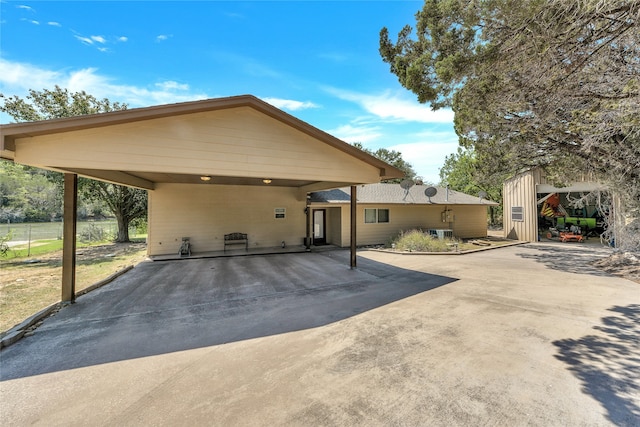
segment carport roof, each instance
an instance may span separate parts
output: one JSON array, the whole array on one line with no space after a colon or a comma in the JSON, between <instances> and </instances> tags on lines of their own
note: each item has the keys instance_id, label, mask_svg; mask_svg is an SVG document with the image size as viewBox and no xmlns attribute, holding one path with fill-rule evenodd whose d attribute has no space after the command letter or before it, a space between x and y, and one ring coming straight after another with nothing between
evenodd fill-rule
<instances>
[{"instance_id":1,"label":"carport roof","mask_svg":"<svg viewBox=\"0 0 640 427\"><path fill-rule=\"evenodd\" d=\"M403 172L373 156L251 95L236 96L139 108L103 113L33 122L0 125L0 158L14 160L16 156L16 139L25 138L98 128L147 120L242 107L248 107L283 123L355 158L379 170L380 179L398 178L405 176ZM66 172L71 172L107 181L151 189L154 182L198 182L198 177L176 174L146 174L133 171L108 171L86 170L76 169L57 169ZM273 185L304 187L312 191L315 186L322 188L332 188L326 183L316 183L308 181L286 180L274 181ZM217 183L247 185L257 185L259 180L242 177L228 177ZM345 185L349 183L343 182L334 184Z\"/></svg>"}]
</instances>

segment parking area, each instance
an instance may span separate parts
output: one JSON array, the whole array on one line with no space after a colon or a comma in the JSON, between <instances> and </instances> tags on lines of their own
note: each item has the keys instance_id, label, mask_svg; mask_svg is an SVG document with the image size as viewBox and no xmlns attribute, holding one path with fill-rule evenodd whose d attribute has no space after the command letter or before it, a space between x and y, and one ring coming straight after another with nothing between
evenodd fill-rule
<instances>
[{"instance_id":1,"label":"parking area","mask_svg":"<svg viewBox=\"0 0 640 427\"><path fill-rule=\"evenodd\" d=\"M605 248L574 245L528 244L459 256L409 256L371 251L358 252L358 269L348 269L349 251L145 262L101 289L83 296L48 320L32 335L0 352L0 398L3 425L341 425L638 425L640 418L640 284L606 274L590 265L596 259L610 254Z\"/></svg>"}]
</instances>

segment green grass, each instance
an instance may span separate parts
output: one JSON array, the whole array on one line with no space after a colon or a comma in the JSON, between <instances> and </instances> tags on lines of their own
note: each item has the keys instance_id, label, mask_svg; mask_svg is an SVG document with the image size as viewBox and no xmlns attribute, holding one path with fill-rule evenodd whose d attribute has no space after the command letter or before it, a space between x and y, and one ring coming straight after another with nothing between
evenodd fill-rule
<instances>
[{"instance_id":1,"label":"green grass","mask_svg":"<svg viewBox=\"0 0 640 427\"><path fill-rule=\"evenodd\" d=\"M2 259L9 260L19 258L24 258L28 256L33 256L42 255L62 249L63 245L62 240L56 240L41 240L32 242L30 250L27 245L21 245L10 248Z\"/></svg>"},{"instance_id":2,"label":"green grass","mask_svg":"<svg viewBox=\"0 0 640 427\"><path fill-rule=\"evenodd\" d=\"M6 256L0 258L0 260L8 260L31 257L35 257L57 251L62 250L64 241L56 239L57 240L40 240L31 242L31 248L28 244L18 245L11 248L7 251ZM112 243L109 241L103 241L99 242L93 242L89 243L77 242L76 245L77 248ZM135 239L131 239L133 242L138 241Z\"/></svg>"}]
</instances>

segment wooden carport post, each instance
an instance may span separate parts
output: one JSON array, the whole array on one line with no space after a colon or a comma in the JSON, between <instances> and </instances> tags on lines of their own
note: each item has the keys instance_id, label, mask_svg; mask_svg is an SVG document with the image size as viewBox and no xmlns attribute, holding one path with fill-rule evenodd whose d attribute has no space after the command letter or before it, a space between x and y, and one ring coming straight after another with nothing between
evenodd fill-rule
<instances>
[{"instance_id":1,"label":"wooden carport post","mask_svg":"<svg viewBox=\"0 0 640 427\"><path fill-rule=\"evenodd\" d=\"M64 173L64 206L63 229L63 252L62 275L62 283L61 302L75 302L76 244L77 214L77 193L78 179L76 174L68 173Z\"/></svg>"},{"instance_id":2,"label":"wooden carport post","mask_svg":"<svg viewBox=\"0 0 640 427\"><path fill-rule=\"evenodd\" d=\"M351 206L350 213L351 218L350 249L350 269L356 268L356 239L357 235L356 230L356 217L357 211L356 207L357 203L357 191L356 186L352 185L351 188Z\"/></svg>"}]
</instances>

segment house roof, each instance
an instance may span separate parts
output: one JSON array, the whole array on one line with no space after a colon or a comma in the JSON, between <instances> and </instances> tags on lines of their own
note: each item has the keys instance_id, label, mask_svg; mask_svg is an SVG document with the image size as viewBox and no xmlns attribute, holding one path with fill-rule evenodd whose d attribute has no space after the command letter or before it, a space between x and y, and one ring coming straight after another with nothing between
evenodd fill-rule
<instances>
[{"instance_id":1,"label":"house roof","mask_svg":"<svg viewBox=\"0 0 640 427\"><path fill-rule=\"evenodd\" d=\"M16 152L16 146L21 139L87 130L98 131L104 127L191 114L238 108L249 108L274 119L323 143L373 167L379 171L379 179L399 178L405 175L402 171L371 155L251 95L236 96L156 106L42 121L0 125L0 158L18 161L19 157ZM180 175L173 178L168 174L143 175L142 171L130 170L110 172L66 168L41 163L60 170L123 184L152 188L155 182L186 182L197 181L198 177ZM313 182L308 180L288 181L283 180L276 183L282 185L313 189ZM225 178L224 184L243 184L246 178ZM329 188L330 184L318 183L318 188ZM116 172L123 177L118 179ZM348 184L343 181L337 185Z\"/></svg>"},{"instance_id":2,"label":"house roof","mask_svg":"<svg viewBox=\"0 0 640 427\"><path fill-rule=\"evenodd\" d=\"M414 205L474 205L497 206L496 202L441 187L436 187L437 193L433 196L429 197L425 195L425 190L430 186L420 185L414 185L407 190L403 189L399 184L380 183L357 186L357 202L361 204L391 204ZM311 194L311 203L341 204L350 202L350 186L331 190L315 192Z\"/></svg>"}]
</instances>

